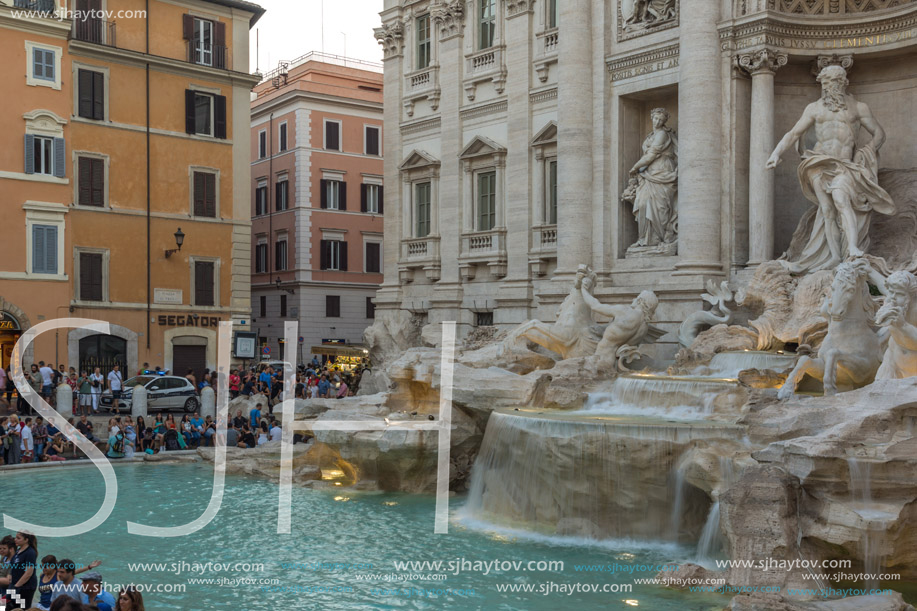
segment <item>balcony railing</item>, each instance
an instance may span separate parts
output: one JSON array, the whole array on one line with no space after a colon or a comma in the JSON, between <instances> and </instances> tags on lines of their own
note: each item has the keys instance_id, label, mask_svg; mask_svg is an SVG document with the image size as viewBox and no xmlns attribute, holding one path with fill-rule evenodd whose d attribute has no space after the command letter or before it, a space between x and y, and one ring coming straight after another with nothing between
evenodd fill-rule
<instances>
[{"instance_id":1,"label":"balcony railing","mask_svg":"<svg viewBox=\"0 0 917 611\"><path fill-rule=\"evenodd\" d=\"M402 252L401 263L404 265L422 265L431 262L439 262L439 248L440 240L439 236L426 236L419 238L410 238L402 240Z\"/></svg>"},{"instance_id":2,"label":"balcony railing","mask_svg":"<svg viewBox=\"0 0 917 611\"><path fill-rule=\"evenodd\" d=\"M17 9L50 15L55 13L57 6L55 0L14 0L13 6Z\"/></svg>"},{"instance_id":3,"label":"balcony railing","mask_svg":"<svg viewBox=\"0 0 917 611\"><path fill-rule=\"evenodd\" d=\"M212 67L219 69L231 69L228 50L226 46L211 44L202 44L197 41L191 40L186 43L187 51L186 58L188 62L199 65Z\"/></svg>"},{"instance_id":4,"label":"balcony railing","mask_svg":"<svg viewBox=\"0 0 917 611\"><path fill-rule=\"evenodd\" d=\"M116 46L116 23L93 18L74 20L73 33L73 38L76 40L109 46L113 47Z\"/></svg>"},{"instance_id":5,"label":"balcony railing","mask_svg":"<svg viewBox=\"0 0 917 611\"><path fill-rule=\"evenodd\" d=\"M497 45L487 49L481 50L465 56L466 64L466 75L464 79L464 89L469 100L474 101L477 84L488 80L492 81L498 94L502 94L506 80L505 49L503 45Z\"/></svg>"},{"instance_id":6,"label":"balcony railing","mask_svg":"<svg viewBox=\"0 0 917 611\"><path fill-rule=\"evenodd\" d=\"M464 233L461 235L462 245L462 253L461 255L463 259L472 259L483 262L490 262L491 259L496 259L501 257L505 259L506 255L505 240L506 230L502 228L485 231L480 231L469 233Z\"/></svg>"}]
</instances>

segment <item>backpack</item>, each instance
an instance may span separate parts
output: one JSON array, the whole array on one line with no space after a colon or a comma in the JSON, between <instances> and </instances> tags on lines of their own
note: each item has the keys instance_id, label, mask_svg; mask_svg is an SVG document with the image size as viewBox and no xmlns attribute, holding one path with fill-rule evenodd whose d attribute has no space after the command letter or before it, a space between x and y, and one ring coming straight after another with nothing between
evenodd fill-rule
<instances>
[{"instance_id":1,"label":"backpack","mask_svg":"<svg viewBox=\"0 0 917 611\"><path fill-rule=\"evenodd\" d=\"M119 433L115 438L115 442L112 449L115 453L124 453L124 435Z\"/></svg>"},{"instance_id":2,"label":"backpack","mask_svg":"<svg viewBox=\"0 0 917 611\"><path fill-rule=\"evenodd\" d=\"M181 449L177 436L177 432L173 429L169 429L165 434L164 440L166 451L177 451Z\"/></svg>"}]
</instances>

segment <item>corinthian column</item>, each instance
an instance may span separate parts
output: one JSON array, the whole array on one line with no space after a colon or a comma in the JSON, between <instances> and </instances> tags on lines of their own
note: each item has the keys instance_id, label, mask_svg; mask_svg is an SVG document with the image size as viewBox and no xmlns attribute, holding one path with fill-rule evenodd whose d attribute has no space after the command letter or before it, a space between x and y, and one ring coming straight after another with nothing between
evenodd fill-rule
<instances>
[{"instance_id":1,"label":"corinthian column","mask_svg":"<svg viewBox=\"0 0 917 611\"><path fill-rule=\"evenodd\" d=\"M777 69L787 63L787 55L770 49L761 49L736 56L736 64L750 74L752 83L751 120L749 173L749 265L756 265L774 258L774 172L766 169L765 165L774 146L774 76Z\"/></svg>"},{"instance_id":2,"label":"corinthian column","mask_svg":"<svg viewBox=\"0 0 917 611\"><path fill-rule=\"evenodd\" d=\"M558 184L558 255L557 276L573 275L580 263L595 265L592 259L592 236L594 219L592 214L593 184L593 159L592 150L595 134L593 115L592 0L564 0L559 6L560 30L563 34L563 42L559 47L558 94L558 109L561 109L558 124L558 173L561 178Z\"/></svg>"},{"instance_id":3,"label":"corinthian column","mask_svg":"<svg viewBox=\"0 0 917 611\"><path fill-rule=\"evenodd\" d=\"M721 221L722 113L721 52L716 24L720 21L720 2L709 0L681 0L680 12L678 110L679 165L678 172L678 259L676 274L722 273L721 248Z\"/></svg>"}]
</instances>

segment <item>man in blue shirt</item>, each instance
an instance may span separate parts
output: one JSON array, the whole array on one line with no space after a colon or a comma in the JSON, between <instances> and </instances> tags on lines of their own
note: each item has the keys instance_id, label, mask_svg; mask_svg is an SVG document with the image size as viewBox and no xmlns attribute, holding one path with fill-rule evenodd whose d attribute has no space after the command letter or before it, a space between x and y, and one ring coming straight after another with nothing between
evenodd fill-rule
<instances>
[{"instance_id":1,"label":"man in blue shirt","mask_svg":"<svg viewBox=\"0 0 917 611\"><path fill-rule=\"evenodd\" d=\"M320 398L326 398L330 389L330 383L327 378L327 376L323 374L318 384L318 392Z\"/></svg>"},{"instance_id":2,"label":"man in blue shirt","mask_svg":"<svg viewBox=\"0 0 917 611\"><path fill-rule=\"evenodd\" d=\"M95 605L99 611L114 611L116 603L112 594L102 589L102 577L98 572L92 571L87 573L83 576L82 583L83 593L81 602L84 604Z\"/></svg>"},{"instance_id":3,"label":"man in blue shirt","mask_svg":"<svg viewBox=\"0 0 917 611\"><path fill-rule=\"evenodd\" d=\"M256 406L251 410L250 415L250 424L253 430L258 428L261 416L260 406L256 404Z\"/></svg>"},{"instance_id":4,"label":"man in blue shirt","mask_svg":"<svg viewBox=\"0 0 917 611\"><path fill-rule=\"evenodd\" d=\"M196 411L190 421L192 441L193 445L199 446L202 433L204 429L204 421Z\"/></svg>"}]
</instances>

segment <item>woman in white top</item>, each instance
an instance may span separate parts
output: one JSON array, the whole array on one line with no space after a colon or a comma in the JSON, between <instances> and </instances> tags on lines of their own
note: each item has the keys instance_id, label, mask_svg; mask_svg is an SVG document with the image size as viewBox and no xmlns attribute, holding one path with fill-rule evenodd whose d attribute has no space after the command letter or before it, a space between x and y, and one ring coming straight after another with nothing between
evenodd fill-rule
<instances>
[{"instance_id":1,"label":"woman in white top","mask_svg":"<svg viewBox=\"0 0 917 611\"><path fill-rule=\"evenodd\" d=\"M92 403L92 408L94 413L98 413L99 409L99 402L103 387L104 387L104 378L100 372L100 368L96 367L90 376L90 380Z\"/></svg>"},{"instance_id":2,"label":"woman in white top","mask_svg":"<svg viewBox=\"0 0 917 611\"><path fill-rule=\"evenodd\" d=\"M257 445L259 446L267 442L269 433L267 423L265 420L261 420L259 431L259 436L257 441Z\"/></svg>"}]
</instances>

